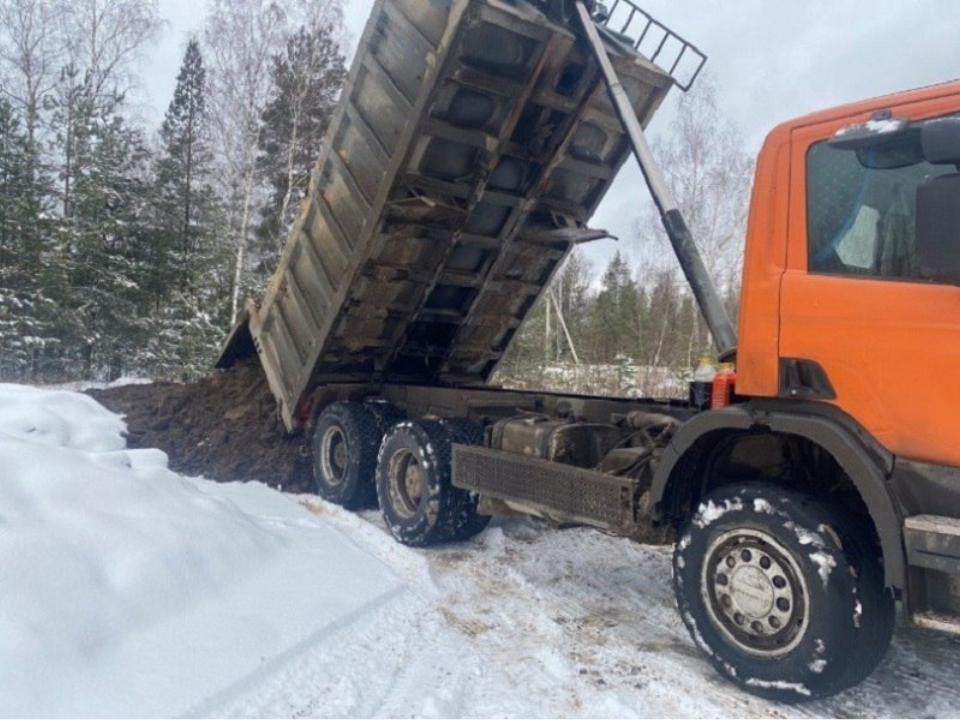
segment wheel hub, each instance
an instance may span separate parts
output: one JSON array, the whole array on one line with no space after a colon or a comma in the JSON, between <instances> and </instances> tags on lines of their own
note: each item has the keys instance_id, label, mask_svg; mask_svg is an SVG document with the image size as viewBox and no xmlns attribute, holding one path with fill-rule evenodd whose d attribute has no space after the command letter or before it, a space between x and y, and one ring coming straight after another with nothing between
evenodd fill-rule
<instances>
[{"instance_id":1,"label":"wheel hub","mask_svg":"<svg viewBox=\"0 0 960 720\"><path fill-rule=\"evenodd\" d=\"M345 478L347 465L349 461L349 455L347 441L342 431L336 425L327 429L322 438L320 460L323 474L329 484L335 486L341 484Z\"/></svg>"},{"instance_id":2,"label":"wheel hub","mask_svg":"<svg viewBox=\"0 0 960 720\"><path fill-rule=\"evenodd\" d=\"M756 567L747 565L738 567L731 573L729 580L730 593L733 606L738 607L751 618L761 618L767 615L772 610L775 594L775 590L769 577Z\"/></svg>"},{"instance_id":3,"label":"wheel hub","mask_svg":"<svg viewBox=\"0 0 960 720\"><path fill-rule=\"evenodd\" d=\"M406 489L406 494L408 498L418 504L422 495L423 483L422 472L420 466L416 464L411 464L407 469L405 477Z\"/></svg>"},{"instance_id":4,"label":"wheel hub","mask_svg":"<svg viewBox=\"0 0 960 720\"><path fill-rule=\"evenodd\" d=\"M408 450L401 450L391 458L388 470L388 486L392 505L397 512L407 518L413 517L418 511L423 498L425 483L424 470L413 453Z\"/></svg>"},{"instance_id":5,"label":"wheel hub","mask_svg":"<svg viewBox=\"0 0 960 720\"><path fill-rule=\"evenodd\" d=\"M345 443L341 442L336 444L333 455L333 460L338 467L343 467L347 464L348 458L347 448Z\"/></svg>"},{"instance_id":6,"label":"wheel hub","mask_svg":"<svg viewBox=\"0 0 960 720\"><path fill-rule=\"evenodd\" d=\"M789 652L800 642L806 630L809 613L809 596L803 575L795 558L776 538L764 532L751 529L740 529L721 535L710 545L704 567L702 588L709 616L714 625L742 650L751 654L773 657Z\"/></svg>"}]
</instances>

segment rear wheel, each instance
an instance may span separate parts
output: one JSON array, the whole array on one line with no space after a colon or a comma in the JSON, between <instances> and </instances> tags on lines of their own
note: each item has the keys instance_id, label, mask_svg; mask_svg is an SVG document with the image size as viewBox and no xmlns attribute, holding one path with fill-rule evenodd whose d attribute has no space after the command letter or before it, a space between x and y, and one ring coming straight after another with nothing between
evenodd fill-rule
<instances>
[{"instance_id":1,"label":"rear wheel","mask_svg":"<svg viewBox=\"0 0 960 720\"><path fill-rule=\"evenodd\" d=\"M349 402L336 402L324 409L318 417L314 427L312 442L313 464L316 492L322 498L352 510L368 507L375 502L376 495L374 479L377 451L381 435L377 419L364 404Z\"/></svg>"},{"instance_id":2,"label":"rear wheel","mask_svg":"<svg viewBox=\"0 0 960 720\"><path fill-rule=\"evenodd\" d=\"M454 441L460 444L473 445L483 445L483 426L479 423L466 417L453 417L451 418L443 418L439 421L454 437Z\"/></svg>"},{"instance_id":3,"label":"rear wheel","mask_svg":"<svg viewBox=\"0 0 960 720\"><path fill-rule=\"evenodd\" d=\"M681 615L695 642L707 653L717 670L749 692L784 702L796 702L833 694L859 683L876 667L890 643L895 617L894 600L884 587L878 553L864 531L839 517L819 499L771 486L749 485L721 488L707 497L682 531L674 553L674 587Z\"/></svg>"},{"instance_id":4,"label":"rear wheel","mask_svg":"<svg viewBox=\"0 0 960 720\"><path fill-rule=\"evenodd\" d=\"M469 539L477 535L485 529L491 520L491 516L478 514L479 496L474 492L460 490L460 504L452 539L457 541ZM445 418L440 421L450 432L455 443L464 445L483 446L484 434L482 425L468 418L456 417L454 418Z\"/></svg>"},{"instance_id":5,"label":"rear wheel","mask_svg":"<svg viewBox=\"0 0 960 720\"><path fill-rule=\"evenodd\" d=\"M377 419L381 435L381 442L383 436L387 434L393 426L407 418L406 414L402 408L388 401L382 400L367 400L364 404L374 415Z\"/></svg>"},{"instance_id":6,"label":"rear wheel","mask_svg":"<svg viewBox=\"0 0 960 720\"><path fill-rule=\"evenodd\" d=\"M395 426L386 437L380 450L376 476L377 493L385 523L394 538L405 545L421 547L465 538L465 520L472 505L475 511L475 501L469 493L453 486L451 482L451 452L454 435L439 422L428 420L405 421Z\"/></svg>"}]
</instances>

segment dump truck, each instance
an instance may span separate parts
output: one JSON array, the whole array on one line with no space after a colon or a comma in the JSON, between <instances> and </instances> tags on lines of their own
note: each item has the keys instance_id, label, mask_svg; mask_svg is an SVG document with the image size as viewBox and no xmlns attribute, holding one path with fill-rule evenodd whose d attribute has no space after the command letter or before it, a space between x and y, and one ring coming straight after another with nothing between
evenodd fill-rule
<instances>
[{"instance_id":1,"label":"dump truck","mask_svg":"<svg viewBox=\"0 0 960 720\"><path fill-rule=\"evenodd\" d=\"M465 540L479 533L496 513L521 513L643 541L659 533L674 539L673 584L682 621L718 672L748 692L788 702L822 697L853 686L872 672L890 644L899 602L909 620L927 628L960 632L960 425L953 417L960 347L960 82L850 104L784 123L771 132L759 154L747 230L738 333L733 328L645 137L645 128L671 88L689 89L706 57L629 0L603 5L582 0L377 0L299 214L264 299L247 305L223 347L220 367L258 355L287 431L302 434L311 450L317 494L350 509L379 506L389 533L410 547ZM605 236L588 222L623 163L636 157L687 280L723 358L737 363L736 392L729 405L705 410L686 401L589 396L509 390L488 382L522 322L575 245Z\"/></svg>"}]
</instances>

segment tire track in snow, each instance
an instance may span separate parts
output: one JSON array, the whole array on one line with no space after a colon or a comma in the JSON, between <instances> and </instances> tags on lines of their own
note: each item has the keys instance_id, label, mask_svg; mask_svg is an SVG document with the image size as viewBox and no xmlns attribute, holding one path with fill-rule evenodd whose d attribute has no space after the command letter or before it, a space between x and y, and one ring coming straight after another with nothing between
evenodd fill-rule
<instances>
[{"instance_id":1,"label":"tire track in snow","mask_svg":"<svg viewBox=\"0 0 960 720\"><path fill-rule=\"evenodd\" d=\"M252 686L260 683L274 676L302 655L326 640L409 591L406 586L400 585L364 604L330 624L323 627L292 647L281 653L260 667L254 672L212 695L182 716L187 718L212 716L220 708L241 696Z\"/></svg>"},{"instance_id":2,"label":"tire track in snow","mask_svg":"<svg viewBox=\"0 0 960 720\"><path fill-rule=\"evenodd\" d=\"M326 717L332 715L368 717L392 717L399 716L442 717L468 714L491 715L510 707L514 715L533 715L536 707L519 695L511 697L509 684L496 677L488 682L482 661L469 642L482 630L443 612L442 595L434 583L429 557L394 542L384 528L336 507L307 499L302 503L341 533L355 546L374 555L406 583L404 591L384 605L367 606L350 615L351 624L339 623L334 634L317 634L286 665L265 670L219 694L197 712L224 717ZM497 699L492 705L486 698Z\"/></svg>"},{"instance_id":3,"label":"tire track in snow","mask_svg":"<svg viewBox=\"0 0 960 720\"><path fill-rule=\"evenodd\" d=\"M442 633L438 634L425 653L423 643L412 642L405 647L398 671L392 677L386 692L373 701L368 702L361 715L369 717L400 717L412 715L419 717L453 717L463 712L464 695L476 665L476 659L457 652L457 643L450 643L444 648Z\"/></svg>"}]
</instances>

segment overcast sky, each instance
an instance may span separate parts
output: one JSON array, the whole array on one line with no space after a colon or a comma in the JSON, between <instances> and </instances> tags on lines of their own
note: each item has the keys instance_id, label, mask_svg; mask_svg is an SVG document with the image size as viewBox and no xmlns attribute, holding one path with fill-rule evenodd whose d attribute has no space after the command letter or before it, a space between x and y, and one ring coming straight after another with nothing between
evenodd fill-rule
<instances>
[{"instance_id":1,"label":"overcast sky","mask_svg":"<svg viewBox=\"0 0 960 720\"><path fill-rule=\"evenodd\" d=\"M717 83L723 112L739 124L751 153L755 153L767 132L780 121L840 103L960 78L960 3L950 0L639 0L640 6L709 55L708 67ZM203 23L204 0L160 0L160 10L170 25L162 42L157 46L144 72L148 100L158 118L171 97L186 38ZM632 161L624 168L592 223L622 237L621 248L630 251L633 222L640 202L646 202L646 191ZM374 0L347 0L347 24L354 42L359 38ZM602 265L617 246L608 240L591 245L589 253L595 263ZM652 125L652 133L663 132L669 123L670 98Z\"/></svg>"}]
</instances>

